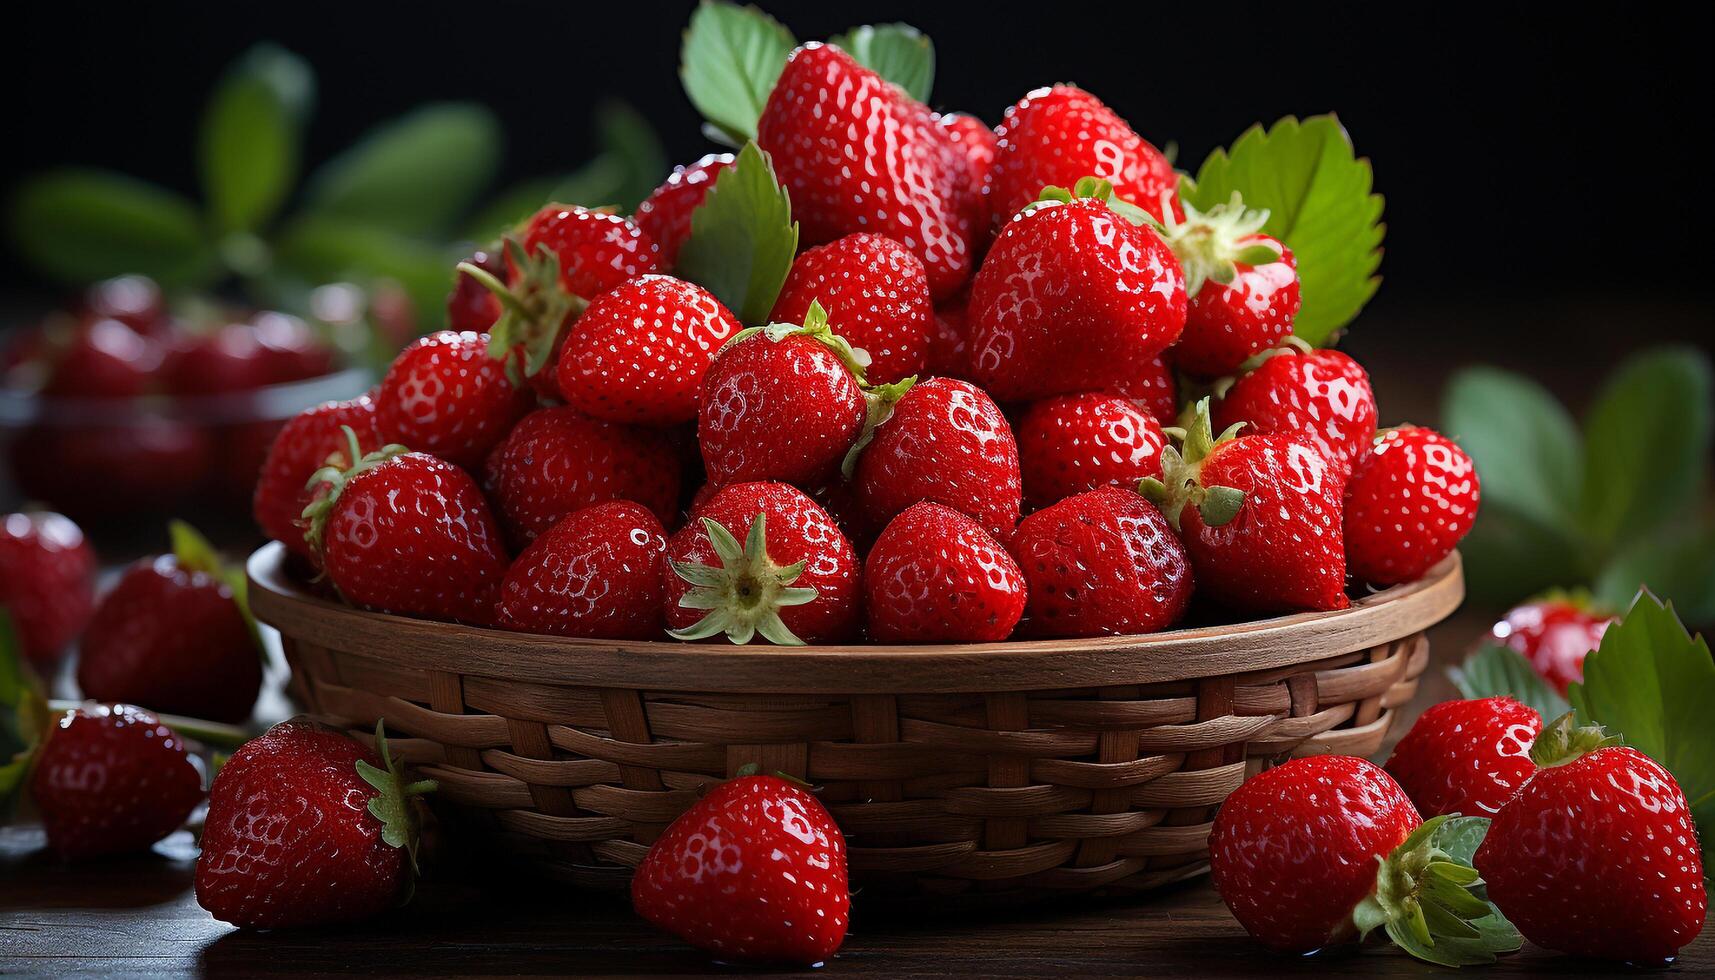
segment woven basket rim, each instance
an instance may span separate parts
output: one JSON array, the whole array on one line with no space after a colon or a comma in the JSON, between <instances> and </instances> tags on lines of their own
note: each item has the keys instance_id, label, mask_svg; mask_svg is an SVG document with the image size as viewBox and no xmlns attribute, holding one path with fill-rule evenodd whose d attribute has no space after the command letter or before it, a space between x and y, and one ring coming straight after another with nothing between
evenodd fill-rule
<instances>
[{"instance_id":1,"label":"woven basket rim","mask_svg":"<svg viewBox=\"0 0 1715 980\"><path fill-rule=\"evenodd\" d=\"M665 641L610 641L557 637L466 626L361 610L309 594L290 575L286 548L274 541L257 550L247 562L252 609L260 620L301 641L401 666L528 683L723 693L834 694L996 692L1162 683L1294 666L1361 650L1412 635L1448 617L1464 598L1461 560L1456 552L1421 579L1362 597L1345 610L1291 615L1231 625L1176 630L1146 635L916 647L872 645L784 647Z\"/></svg>"}]
</instances>

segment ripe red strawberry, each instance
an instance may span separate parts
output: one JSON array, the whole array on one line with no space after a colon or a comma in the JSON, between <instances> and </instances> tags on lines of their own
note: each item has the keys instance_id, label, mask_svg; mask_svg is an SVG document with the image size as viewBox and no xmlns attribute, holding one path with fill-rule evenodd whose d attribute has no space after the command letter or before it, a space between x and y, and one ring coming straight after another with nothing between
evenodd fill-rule
<instances>
[{"instance_id":1,"label":"ripe red strawberry","mask_svg":"<svg viewBox=\"0 0 1715 980\"><path fill-rule=\"evenodd\" d=\"M660 522L647 508L629 501L608 501L579 511L561 520L536 538L506 572L498 607L498 623L506 628L546 634L613 639L659 639L662 629L662 557L666 551L666 536Z\"/></svg>"},{"instance_id":2,"label":"ripe red strawberry","mask_svg":"<svg viewBox=\"0 0 1715 980\"><path fill-rule=\"evenodd\" d=\"M1018 449L1026 503L1035 510L1084 491L1115 484L1134 489L1142 478L1161 476L1161 453L1167 441L1156 418L1128 398L1116 395L1094 393L1056 397L1033 404L1017 425Z\"/></svg>"},{"instance_id":3,"label":"ripe red strawberry","mask_svg":"<svg viewBox=\"0 0 1715 980\"><path fill-rule=\"evenodd\" d=\"M616 286L594 300L569 333L558 361L556 376L566 403L589 415L616 422L670 425L695 419L698 385L722 345L742 329L742 323L711 294L697 285L664 275L647 275Z\"/></svg>"},{"instance_id":4,"label":"ripe red strawberry","mask_svg":"<svg viewBox=\"0 0 1715 980\"><path fill-rule=\"evenodd\" d=\"M1287 348L1236 380L1214 407L1215 426L1221 430L1244 421L1247 435L1277 434L1302 440L1326 457L1342 482L1347 478L1354 462L1366 452L1376 433L1377 410L1367 373L1357 362L1340 351L1324 350L1301 352Z\"/></svg>"},{"instance_id":5,"label":"ripe red strawberry","mask_svg":"<svg viewBox=\"0 0 1715 980\"><path fill-rule=\"evenodd\" d=\"M447 321L450 329L461 332L466 331L484 333L489 332L504 312L501 301L484 283L469 273L458 271L455 275L455 285L447 300ZM505 265L498 251L479 249L463 260L499 279L505 275Z\"/></svg>"},{"instance_id":6,"label":"ripe red strawberry","mask_svg":"<svg viewBox=\"0 0 1715 980\"><path fill-rule=\"evenodd\" d=\"M202 487L213 462L214 444L206 428L171 418L141 415L120 424L59 424L50 418L22 430L6 449L20 490L26 499L53 500L58 508L77 520L130 518L142 512L183 506L186 489Z\"/></svg>"},{"instance_id":7,"label":"ripe red strawberry","mask_svg":"<svg viewBox=\"0 0 1715 980\"><path fill-rule=\"evenodd\" d=\"M1495 952L1517 944L1480 945L1467 922L1493 914L1490 906L1467 890L1481 882L1468 865L1438 848L1435 834L1447 817L1423 822L1406 794L1383 770L1363 759L1343 756L1312 756L1295 759L1250 778L1228 796L1216 816L1209 841L1211 874L1217 890L1233 914L1252 936L1277 951L1304 954L1361 938L1378 927L1413 954L1444 966L1493 962Z\"/></svg>"},{"instance_id":8,"label":"ripe red strawberry","mask_svg":"<svg viewBox=\"0 0 1715 980\"><path fill-rule=\"evenodd\" d=\"M510 382L501 363L488 358L489 336L480 333L442 331L424 337L407 347L391 364L375 393L377 429L386 441L402 443L466 468L475 468L531 406L530 395Z\"/></svg>"},{"instance_id":9,"label":"ripe red strawberry","mask_svg":"<svg viewBox=\"0 0 1715 980\"><path fill-rule=\"evenodd\" d=\"M1025 580L1015 560L976 521L940 504L924 501L905 509L886 526L869 552L864 565L865 603L870 639L885 643L965 643L996 642L1007 639L1025 609Z\"/></svg>"},{"instance_id":10,"label":"ripe red strawberry","mask_svg":"<svg viewBox=\"0 0 1715 980\"><path fill-rule=\"evenodd\" d=\"M433 781L408 782L377 727L379 754L342 733L306 720L294 719L280 724L238 749L220 771L212 786L195 878L197 902L219 920L245 928L280 928L354 922L382 913L409 895L416 865L418 821L416 797L435 788Z\"/></svg>"},{"instance_id":11,"label":"ripe red strawberry","mask_svg":"<svg viewBox=\"0 0 1715 980\"><path fill-rule=\"evenodd\" d=\"M939 299L951 295L969 276L973 266L971 212L978 188L970 182L968 158L924 107L837 48L813 42L792 52L762 111L757 127L759 146L770 155L779 180L788 192L806 244L827 242L851 233L870 232L887 236L914 252L925 266L933 294ZM862 158L862 179L853 178L854 154Z\"/></svg>"},{"instance_id":12,"label":"ripe red strawberry","mask_svg":"<svg viewBox=\"0 0 1715 980\"><path fill-rule=\"evenodd\" d=\"M1584 660L1589 653L1599 647L1604 633L1618 618L1593 606L1584 595L1550 594L1524 603L1508 611L1490 632L1493 641L1506 646L1523 656L1542 677L1564 694L1571 683L1582 681Z\"/></svg>"},{"instance_id":13,"label":"ripe red strawberry","mask_svg":"<svg viewBox=\"0 0 1715 980\"><path fill-rule=\"evenodd\" d=\"M1162 480L1144 480L1145 491L1180 532L1193 563L1200 593L1238 610L1260 613L1346 608L1345 561L1342 539L1342 478L1319 452L1306 443L1281 435L1234 436L1231 429L1214 439L1208 416L1208 398L1200 402L1182 449L1164 448Z\"/></svg>"},{"instance_id":14,"label":"ripe red strawberry","mask_svg":"<svg viewBox=\"0 0 1715 980\"><path fill-rule=\"evenodd\" d=\"M1210 378L1236 373L1248 358L1278 345L1292 331L1292 320L1301 305L1300 288L1294 255L1281 241L1260 231L1270 213L1245 209L1236 192L1232 201L1202 213L1186 204L1184 221L1168 216L1162 233L1179 258L1186 276L1189 301L1186 327L1172 353L1176 366L1193 375Z\"/></svg>"},{"instance_id":15,"label":"ripe red strawberry","mask_svg":"<svg viewBox=\"0 0 1715 980\"><path fill-rule=\"evenodd\" d=\"M78 325L63 349L58 351L42 394L53 398L134 398L145 394L154 381L162 363L161 351L158 346L117 320L101 319Z\"/></svg>"},{"instance_id":16,"label":"ripe red strawberry","mask_svg":"<svg viewBox=\"0 0 1715 980\"><path fill-rule=\"evenodd\" d=\"M1164 427L1178 425L1177 387L1172 371L1163 357L1158 356L1138 374L1121 380L1112 386L1111 390L1132 400L1155 417L1158 423Z\"/></svg>"},{"instance_id":17,"label":"ripe red strawberry","mask_svg":"<svg viewBox=\"0 0 1715 980\"><path fill-rule=\"evenodd\" d=\"M78 312L92 319L111 319L119 321L142 336L157 336L171 327L172 323L161 289L152 279L138 275L124 275L101 281L87 288Z\"/></svg>"},{"instance_id":18,"label":"ripe red strawberry","mask_svg":"<svg viewBox=\"0 0 1715 980\"><path fill-rule=\"evenodd\" d=\"M1509 697L1493 697L1479 700L1456 700L1439 703L1426 710L1395 748L1385 769L1406 790L1422 815L1493 816L1535 770L1529 750L1544 726L1539 712Z\"/></svg>"},{"instance_id":19,"label":"ripe red strawberry","mask_svg":"<svg viewBox=\"0 0 1715 980\"><path fill-rule=\"evenodd\" d=\"M1118 196L1162 219L1162 195L1168 195L1173 211L1178 211L1178 178L1167 158L1136 134L1127 122L1093 95L1069 84L1034 90L1006 111L997 129L997 152L987 182L989 203L997 224L1004 224L1050 185L1069 186L1088 175L1109 181Z\"/></svg>"},{"instance_id":20,"label":"ripe red strawberry","mask_svg":"<svg viewBox=\"0 0 1715 980\"><path fill-rule=\"evenodd\" d=\"M570 514L609 500L633 500L650 509L663 523L672 519L678 508L681 476L679 454L665 432L592 419L569 407L540 408L520 421L487 459L484 484L513 543L525 545Z\"/></svg>"},{"instance_id":21,"label":"ripe red strawberry","mask_svg":"<svg viewBox=\"0 0 1715 980\"><path fill-rule=\"evenodd\" d=\"M232 570L224 568L210 546L185 525L174 529L176 553L145 558L132 564L99 603L81 641L76 680L85 696L98 700L129 703L157 711L235 723L250 717L262 680L261 654L251 626L233 593Z\"/></svg>"},{"instance_id":22,"label":"ripe red strawberry","mask_svg":"<svg viewBox=\"0 0 1715 980\"><path fill-rule=\"evenodd\" d=\"M1470 458L1457 444L1428 428L1407 426L1383 431L1364 454L1357 457L1345 490L1344 533L1348 570L1358 580L1382 586L1415 580L1451 553L1473 524L1480 501L1480 481Z\"/></svg>"},{"instance_id":23,"label":"ripe red strawberry","mask_svg":"<svg viewBox=\"0 0 1715 980\"><path fill-rule=\"evenodd\" d=\"M674 637L691 641L724 634L734 643L746 644L758 633L774 644L833 643L851 639L858 625L862 567L857 554L832 518L804 493L784 483L752 482L726 486L703 503L693 520L669 539L664 609Z\"/></svg>"},{"instance_id":24,"label":"ripe red strawberry","mask_svg":"<svg viewBox=\"0 0 1715 980\"><path fill-rule=\"evenodd\" d=\"M937 123L947 132L949 139L965 153L969 166L969 175L973 185L979 187L983 185L998 152L998 138L995 132L977 117L963 113L944 113L937 116Z\"/></svg>"},{"instance_id":25,"label":"ripe red strawberry","mask_svg":"<svg viewBox=\"0 0 1715 980\"><path fill-rule=\"evenodd\" d=\"M1170 627L1183 615L1193 592L1193 575L1186 551L1157 508L1133 491L1111 486L1071 496L1022 520L1012 538L1010 547L1028 583L1028 604L1021 632L1031 636L1072 637L1155 632Z\"/></svg>"},{"instance_id":26,"label":"ripe red strawberry","mask_svg":"<svg viewBox=\"0 0 1715 980\"><path fill-rule=\"evenodd\" d=\"M304 410L288 422L275 438L262 465L253 500L253 516L264 535L285 544L290 551L312 562L317 559L304 537L303 511L311 499L309 477L325 466L348 467L352 461L346 458L348 444L342 428L349 427L356 433L360 452L373 452L385 443L377 430L375 402L366 394L350 401L332 401Z\"/></svg>"},{"instance_id":27,"label":"ripe red strawberry","mask_svg":"<svg viewBox=\"0 0 1715 980\"><path fill-rule=\"evenodd\" d=\"M525 256L534 262L546 248L557 263L561 287L568 293L588 301L623 282L659 270L659 248L651 236L625 217L573 205L547 204L526 222L519 241ZM524 272L510 252L506 257L509 280L515 284Z\"/></svg>"},{"instance_id":28,"label":"ripe red strawberry","mask_svg":"<svg viewBox=\"0 0 1715 980\"><path fill-rule=\"evenodd\" d=\"M1669 771L1635 749L1615 746L1599 729L1575 729L1570 714L1548 726L1530 752L1539 769L1498 813L1474 858L1493 902L1536 945L1576 955L1653 966L1664 965L1699 934L1705 922L1707 899L1696 829L1686 797Z\"/></svg>"},{"instance_id":29,"label":"ripe red strawberry","mask_svg":"<svg viewBox=\"0 0 1715 980\"><path fill-rule=\"evenodd\" d=\"M1018 448L1006 419L989 395L968 382L938 377L912 387L899 401L859 456L853 478L864 520L878 528L911 505L923 499L940 503L975 519L998 540L1005 540L1017 523L1021 508L1021 481Z\"/></svg>"},{"instance_id":30,"label":"ripe red strawberry","mask_svg":"<svg viewBox=\"0 0 1715 980\"><path fill-rule=\"evenodd\" d=\"M698 435L702 457L710 482L722 486L745 481L776 480L814 488L830 480L862 433L869 413L861 368L848 344L830 329L820 306L812 306L801 329L783 323L745 330L721 351L706 374L699 396Z\"/></svg>"},{"instance_id":31,"label":"ripe red strawberry","mask_svg":"<svg viewBox=\"0 0 1715 980\"><path fill-rule=\"evenodd\" d=\"M6 514L0 525L0 606L9 616L25 657L44 672L52 668L68 644L85 628L95 604L96 556L76 524L56 513L41 511Z\"/></svg>"},{"instance_id":32,"label":"ripe red strawberry","mask_svg":"<svg viewBox=\"0 0 1715 980\"><path fill-rule=\"evenodd\" d=\"M823 805L803 785L777 776L743 775L715 787L670 825L645 855L631 882L632 901L637 914L694 946L724 957L805 965L821 963L838 951L847 931L850 900L844 837Z\"/></svg>"},{"instance_id":33,"label":"ripe red strawberry","mask_svg":"<svg viewBox=\"0 0 1715 980\"><path fill-rule=\"evenodd\" d=\"M1179 336L1185 321L1186 304L1183 275L1174 254L1154 231L1134 224L1111 209L1101 186L1084 181L1076 189L1079 196L1058 188L1044 193L1060 194L1006 224L974 280L970 308L969 356L973 377L1001 401L1034 399L1060 394L1115 388L1150 371L1157 356Z\"/></svg>"},{"instance_id":34,"label":"ripe red strawberry","mask_svg":"<svg viewBox=\"0 0 1715 980\"><path fill-rule=\"evenodd\" d=\"M969 289L966 288L935 307L925 372L930 377L966 378L969 373L968 356L968 323Z\"/></svg>"},{"instance_id":35,"label":"ripe red strawberry","mask_svg":"<svg viewBox=\"0 0 1715 980\"><path fill-rule=\"evenodd\" d=\"M677 166L662 185L657 188L637 208L633 218L635 224L658 245L660 267L668 270L674 265L681 246L690 234L692 215L722 171L734 163L735 155L728 153L706 155L690 165Z\"/></svg>"},{"instance_id":36,"label":"ripe red strawberry","mask_svg":"<svg viewBox=\"0 0 1715 980\"><path fill-rule=\"evenodd\" d=\"M927 275L921 262L902 245L879 234L851 234L801 253L793 264L772 310L771 321L802 324L812 302L822 305L834 330L854 347L865 350L871 358L864 375L871 383L888 384L923 373L927 366L934 316Z\"/></svg>"},{"instance_id":37,"label":"ripe red strawberry","mask_svg":"<svg viewBox=\"0 0 1715 980\"><path fill-rule=\"evenodd\" d=\"M167 359L164 371L166 385L173 394L192 396L216 395L253 390L271 382L270 360L252 327L243 323L229 323L201 336L190 338Z\"/></svg>"},{"instance_id":38,"label":"ripe red strawberry","mask_svg":"<svg viewBox=\"0 0 1715 980\"><path fill-rule=\"evenodd\" d=\"M89 704L64 712L35 757L30 789L52 849L63 858L78 859L143 850L182 826L203 795L203 777L188 756L181 738L149 712L130 705Z\"/></svg>"},{"instance_id":39,"label":"ripe red strawberry","mask_svg":"<svg viewBox=\"0 0 1715 980\"><path fill-rule=\"evenodd\" d=\"M307 540L318 552L330 581L348 602L380 611L486 625L493 621L495 596L509 563L500 531L478 486L465 471L436 457L391 445L366 455L344 470L329 466L312 478L325 483L304 515L308 523Z\"/></svg>"},{"instance_id":40,"label":"ripe red strawberry","mask_svg":"<svg viewBox=\"0 0 1715 980\"><path fill-rule=\"evenodd\" d=\"M335 367L334 351L306 322L295 316L275 311L263 311L252 317L247 326L260 348L260 355L266 384L280 384L306 380L323 376L331 372Z\"/></svg>"}]
</instances>

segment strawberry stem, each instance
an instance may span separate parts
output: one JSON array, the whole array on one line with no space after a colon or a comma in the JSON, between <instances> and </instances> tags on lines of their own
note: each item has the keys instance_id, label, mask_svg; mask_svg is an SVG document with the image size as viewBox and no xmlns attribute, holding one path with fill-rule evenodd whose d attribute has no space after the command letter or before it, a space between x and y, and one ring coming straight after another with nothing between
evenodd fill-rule
<instances>
[{"instance_id":1,"label":"strawberry stem","mask_svg":"<svg viewBox=\"0 0 1715 980\"><path fill-rule=\"evenodd\" d=\"M780 619L780 609L812 602L818 594L814 588L792 587L805 568L804 560L781 567L766 552L766 514L759 511L742 546L727 528L706 517L701 521L720 562L720 567L673 561L670 568L680 578L694 585L678 600L679 607L709 610L705 616L689 628L668 631L675 639L694 641L724 634L733 644L748 644L757 634L777 645L804 645Z\"/></svg>"},{"instance_id":2,"label":"strawberry stem","mask_svg":"<svg viewBox=\"0 0 1715 980\"><path fill-rule=\"evenodd\" d=\"M326 490L317 494L301 515L306 524L305 539L314 553L321 553L326 524L338 499L350 481L362 473L410 450L399 444L388 444L374 452L364 455L354 429L347 425L341 427L347 439L347 460L353 461L346 467L332 461L311 476L306 486L313 489L324 483L329 484Z\"/></svg>"},{"instance_id":3,"label":"strawberry stem","mask_svg":"<svg viewBox=\"0 0 1715 980\"><path fill-rule=\"evenodd\" d=\"M1567 712L1546 725L1533 744L1530 753L1531 761L1541 768L1551 768L1571 763L1598 749L1622 744L1622 737L1608 733L1601 725L1578 726L1574 712Z\"/></svg>"}]
</instances>

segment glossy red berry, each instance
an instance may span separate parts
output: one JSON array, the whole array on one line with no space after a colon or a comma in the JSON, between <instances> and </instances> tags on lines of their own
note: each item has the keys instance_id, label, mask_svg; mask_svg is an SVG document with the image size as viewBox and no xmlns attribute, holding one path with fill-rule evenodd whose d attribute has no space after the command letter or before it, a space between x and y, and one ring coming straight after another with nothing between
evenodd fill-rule
<instances>
[{"instance_id":1,"label":"glossy red berry","mask_svg":"<svg viewBox=\"0 0 1715 980\"><path fill-rule=\"evenodd\" d=\"M1142 478L1161 475L1161 451L1167 442L1155 417L1126 397L1098 393L1055 397L1033 404L1017 424L1018 447L1026 504L1036 510L1081 492L1112 484L1135 490Z\"/></svg>"},{"instance_id":2,"label":"glossy red berry","mask_svg":"<svg viewBox=\"0 0 1715 980\"><path fill-rule=\"evenodd\" d=\"M886 526L868 552L864 567L865 605L870 638L876 642L917 644L994 642L1007 639L1025 609L1025 580L1016 562L1000 544L974 520L940 504L924 501L905 509Z\"/></svg>"},{"instance_id":3,"label":"glossy red berry","mask_svg":"<svg viewBox=\"0 0 1715 980\"><path fill-rule=\"evenodd\" d=\"M571 514L535 538L508 570L502 585L498 609L498 623L507 628L539 633L595 638L653 640L662 638L662 568L667 539L659 521L647 508L629 501L608 501Z\"/></svg>"},{"instance_id":4,"label":"glossy red berry","mask_svg":"<svg viewBox=\"0 0 1715 980\"><path fill-rule=\"evenodd\" d=\"M871 384L889 384L926 371L934 316L927 274L918 258L898 243L879 235L855 233L803 252L793 264L769 317L776 322L803 323L812 303L818 303L826 310L832 329L854 347L867 351L870 359L864 375Z\"/></svg>"},{"instance_id":5,"label":"glossy red berry","mask_svg":"<svg viewBox=\"0 0 1715 980\"><path fill-rule=\"evenodd\" d=\"M633 217L634 223L658 245L661 268L668 269L675 264L681 245L690 236L692 216L722 171L734 163L735 155L728 153L706 155L690 165L675 167L671 175L639 205Z\"/></svg>"},{"instance_id":6,"label":"glossy red berry","mask_svg":"<svg viewBox=\"0 0 1715 980\"><path fill-rule=\"evenodd\" d=\"M1475 522L1480 500L1480 481L1469 456L1455 443L1428 428L1404 427L1384 431L1357 460L1345 491L1344 536L1349 574L1358 580L1382 586L1418 579L1452 552Z\"/></svg>"},{"instance_id":7,"label":"glossy red berry","mask_svg":"<svg viewBox=\"0 0 1715 980\"><path fill-rule=\"evenodd\" d=\"M1544 723L1538 711L1506 696L1482 699L1446 701L1426 709L1394 750L1385 767L1424 815L1461 814L1468 816L1493 816L1536 769L1529 752Z\"/></svg>"}]
</instances>

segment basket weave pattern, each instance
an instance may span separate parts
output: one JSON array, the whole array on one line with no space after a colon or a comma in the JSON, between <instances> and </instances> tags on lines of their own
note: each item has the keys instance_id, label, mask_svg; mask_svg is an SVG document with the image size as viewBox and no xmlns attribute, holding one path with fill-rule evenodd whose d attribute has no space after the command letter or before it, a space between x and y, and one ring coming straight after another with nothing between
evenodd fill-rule
<instances>
[{"instance_id":1,"label":"basket weave pattern","mask_svg":"<svg viewBox=\"0 0 1715 980\"><path fill-rule=\"evenodd\" d=\"M781 683L782 694L735 690L761 663L790 678L799 655L708 656L704 671L656 669L651 656L683 658L688 648L670 644L591 644L408 621L339 607L283 588L276 556L264 550L252 560L253 599L260 617L281 628L295 696L306 708L362 735L384 717L394 749L441 785L437 800L465 830L537 870L587 887L622 888L651 843L706 787L751 762L813 782L847 837L853 881L869 890L926 895L1147 889L1203 872L1213 810L1247 775L1295 754L1378 752L1397 708L1411 699L1429 656L1423 628L1449 613L1461 594L1456 559L1397 597L1373 595L1364 628L1328 628L1344 614L1305 617L1303 649L1257 669L1162 680L1164 659L1176 656L1174 634L1133 639L1057 669L1037 669L1038 686L932 662L892 692L855 682L841 693L817 676ZM576 662L548 678L473 653L486 644L517 644L521 655L603 659L584 684ZM425 644L377 642L388 622L419 631ZM1115 683L1089 683L1084 663L1100 664ZM1052 666L1054 644L1038 644L1030 655ZM456 669L460 640L473 650L467 667ZM1008 655L973 650L971 663ZM1060 641L1070 652L1095 641Z\"/></svg>"}]
</instances>

